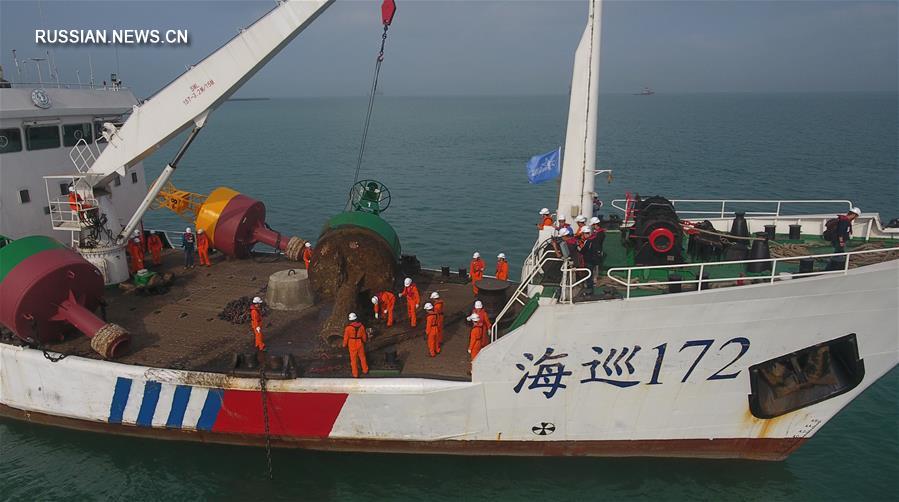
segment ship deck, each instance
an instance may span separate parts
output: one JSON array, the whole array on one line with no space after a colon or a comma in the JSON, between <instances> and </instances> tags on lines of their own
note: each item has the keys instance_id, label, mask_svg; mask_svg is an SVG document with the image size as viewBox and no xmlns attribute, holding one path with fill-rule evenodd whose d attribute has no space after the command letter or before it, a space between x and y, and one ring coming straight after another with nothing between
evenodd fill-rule
<instances>
[{"instance_id":1,"label":"ship deck","mask_svg":"<svg viewBox=\"0 0 899 502\"><path fill-rule=\"evenodd\" d=\"M234 355L255 353L250 323L234 324L218 317L228 303L244 296L262 295L271 273L304 266L275 255L260 254L246 260L228 259L219 253L211 253L212 266L184 270L181 251L169 249L163 253L163 263L151 270L175 273L175 281L164 294L126 292L114 287L107 288L106 320L120 325L129 331L133 340L127 354L117 359L120 363L172 369L228 373L232 370ZM370 307L359 315L366 326L374 329L366 351L371 376L429 377L465 380L470 378L470 365L467 350L469 329L464 319L470 312L474 296L470 284L464 284L457 278L443 278L439 272L423 271L415 279L424 300L433 291L438 291L445 302L445 325L443 350L436 358L429 357L424 330L424 313L419 309L418 327L411 329L403 298L397 301L394 326L388 329L382 321L374 321ZM322 303L297 311L281 311L269 309L263 330L269 356L292 354L301 375L320 377L351 377L347 349L331 347L318 336L330 312L330 304ZM97 359L87 337L76 335L64 341L47 346L48 350ZM387 353L394 351L402 364L399 370L387 364Z\"/></svg>"},{"instance_id":2,"label":"ship deck","mask_svg":"<svg viewBox=\"0 0 899 502\"><path fill-rule=\"evenodd\" d=\"M117 362L150 367L230 374L233 369L236 354L255 354L250 323L238 324L219 318L228 303L242 297L263 296L270 274L302 265L277 255L261 253L248 260L230 259L213 251L211 267L182 268L183 256L179 250L167 249L163 254L163 264L151 268L157 272L172 272L176 278L163 294L149 294L109 287L106 296L105 320L123 326L132 336L130 349ZM435 358L429 357L424 330L424 313L420 309L418 326L411 329L403 299L397 301L394 326L388 329L382 321L374 320L368 305L359 313L364 324L374 330L366 350L371 376L423 377L462 380L471 379L468 352L469 325L463 320L470 312L474 298L470 283L454 275L446 278L438 272L426 270L414 277L424 300L433 291L438 291L445 302L445 325L443 351ZM329 346L319 335L331 312L331 304L323 302L298 311L269 310L264 329L268 355L292 355L300 375L314 377L347 377L351 375L346 349ZM594 294L587 296L576 290L576 302L621 299L626 287L606 277L609 268L634 266L633 251L622 243L618 230L608 232L604 246L605 258ZM795 255L831 253L833 249L818 235L804 235L793 242L778 234L772 250L792 251ZM645 271L634 277L642 286L632 286L630 297L669 294L668 286L651 284L666 281L673 269L662 268ZM101 357L91 349L89 338L77 335L46 347L51 351L96 359ZM726 264L707 269L710 278L746 276L744 283L753 283L755 275L768 277L769 272L747 273L743 264ZM853 239L847 250L895 247L898 239ZM503 321L519 324L530 316L527 307L519 320L515 309ZM705 283L703 289L738 286L734 281ZM899 258L895 252L872 255L882 261ZM798 263L786 262L777 269L788 272L798 268ZM684 280L696 279L688 269L676 269ZM390 364L389 357L394 352L401 365ZM697 289L696 283L683 285L684 292ZM684 257L692 263L700 263L687 254L685 245ZM558 294L558 288L550 288L542 294ZM818 263L815 270L823 270L823 263Z\"/></svg>"}]
</instances>

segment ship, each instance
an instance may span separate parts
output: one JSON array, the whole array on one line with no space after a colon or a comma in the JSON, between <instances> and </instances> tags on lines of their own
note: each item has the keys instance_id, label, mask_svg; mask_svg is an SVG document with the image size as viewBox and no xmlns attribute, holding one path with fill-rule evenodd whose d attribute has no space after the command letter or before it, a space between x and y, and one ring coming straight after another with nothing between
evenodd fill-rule
<instances>
[{"instance_id":1,"label":"ship","mask_svg":"<svg viewBox=\"0 0 899 502\"><path fill-rule=\"evenodd\" d=\"M640 92L636 93L634 93L634 95L641 96L647 96L654 95L655 93L649 86L643 88Z\"/></svg>"},{"instance_id":2,"label":"ship","mask_svg":"<svg viewBox=\"0 0 899 502\"><path fill-rule=\"evenodd\" d=\"M71 149L55 148L53 155L69 154L75 166L67 171L28 146L14 153L2 152L4 245L0 249L0 415L15 420L114 435L263 447L420 454L543 456L645 456L782 460L790 455L899 362L899 228L882 225L879 213L858 211L850 200L710 200L631 195L610 202L611 214L595 225L604 236L600 264L587 267L562 249L552 225L538 230L517 282L422 266L387 220L392 192L374 179L353 184L346 209L324 223L307 266L300 258L310 239L285 235L266 224L264 202L224 186L204 195L173 186L173 173L211 113L332 4L332 0L284 1L148 99L129 105L127 116L114 120L123 109L95 112L81 108L76 123L101 122L102 146L80 138ZM575 53L556 216L594 216L602 1L590 0L586 26ZM415 327L408 317L423 311L397 303L395 323L389 327L368 300L382 290L398 291L405 277L414 280L425 299L434 291L445 301L442 352L430 358L421 322ZM180 233L142 229L141 218L150 207L175 211L210 236L212 267L185 268ZM70 120L64 108L23 101L42 87L0 88L0 104L16 94L29 114L3 117L3 128L21 131L37 121L64 127ZM150 186L120 196L143 159L160 145L190 130L180 149ZM367 329L369 373L353 379L341 335L349 311L357 314ZM10 207L9 171L18 171L17 187L45 183L49 207L26 214ZM129 272L127 244L143 247L152 234L164 242L159 264ZM474 360L468 354L473 299L481 299L492 323ZM265 352L254 349L246 309L253 296L265 297ZM852 237L845 252L836 253L823 235L836 215L851 212ZM72 187L74 200L61 198L60 175ZM62 105L62 89L45 89L46 96Z\"/></svg>"}]
</instances>

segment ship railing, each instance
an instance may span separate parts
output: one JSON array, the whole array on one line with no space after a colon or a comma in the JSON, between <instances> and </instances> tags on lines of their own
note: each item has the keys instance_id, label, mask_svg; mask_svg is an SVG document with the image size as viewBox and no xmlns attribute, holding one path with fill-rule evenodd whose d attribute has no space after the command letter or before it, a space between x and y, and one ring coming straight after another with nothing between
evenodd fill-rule
<instances>
[{"instance_id":1,"label":"ship railing","mask_svg":"<svg viewBox=\"0 0 899 502\"><path fill-rule=\"evenodd\" d=\"M30 88L28 89L39 88L79 89L96 90L121 91L129 88L119 84L109 84L105 85L93 83L63 82L50 81L44 82L6 82L3 84L9 84L9 88Z\"/></svg>"},{"instance_id":2,"label":"ship railing","mask_svg":"<svg viewBox=\"0 0 899 502\"><path fill-rule=\"evenodd\" d=\"M96 153L85 138L80 138L69 152L69 157L76 169L80 173L85 173L92 165L100 154L99 145L95 145Z\"/></svg>"},{"instance_id":3,"label":"ship railing","mask_svg":"<svg viewBox=\"0 0 899 502\"><path fill-rule=\"evenodd\" d=\"M539 260L535 264L523 278L503 308L496 317L489 331L491 341L495 341L499 334L499 321L506 316L516 304L523 306L531 299L529 295L530 287L545 284L541 281L535 284L535 279L545 274L544 266L551 262L561 263L560 269L562 276L560 286L559 303L574 303L575 289L588 280L592 274L591 269L570 267L571 259L557 257L549 250L544 250L538 254L533 254L530 256L539 256Z\"/></svg>"},{"instance_id":4,"label":"ship railing","mask_svg":"<svg viewBox=\"0 0 899 502\"><path fill-rule=\"evenodd\" d=\"M781 217L786 216L796 217L796 213L784 214L787 209L798 209L799 206L807 207L814 206L815 210L824 213L843 211L847 212L854 206L850 200L783 200L761 199L676 199L670 200L679 216L714 218L724 218L734 216L736 212L741 211L747 216ZM611 202L611 206L625 214L626 210L627 199L615 199ZM751 211L745 209L758 209Z\"/></svg>"},{"instance_id":5,"label":"ship railing","mask_svg":"<svg viewBox=\"0 0 899 502\"><path fill-rule=\"evenodd\" d=\"M570 267L570 260L567 260L563 265L561 270L563 275L563 280L561 286L560 298L559 299L560 303L574 303L576 296L575 289L589 280L594 272L589 268L584 268Z\"/></svg>"},{"instance_id":6,"label":"ship railing","mask_svg":"<svg viewBox=\"0 0 899 502\"><path fill-rule=\"evenodd\" d=\"M530 268L526 276L524 276L501 311L497 314L489 331L491 341L495 341L498 337L499 329L499 321L506 316L513 307L517 304L524 306L530 299L528 292L535 278L545 273L543 267L548 261L564 261L560 258L557 258L548 254L543 254L540 260Z\"/></svg>"},{"instance_id":7,"label":"ship railing","mask_svg":"<svg viewBox=\"0 0 899 502\"><path fill-rule=\"evenodd\" d=\"M860 257L869 255L899 253L899 247L886 248L862 250L849 252L748 260L632 267L614 267L609 269L606 274L609 279L626 288L625 299L630 299L634 291L643 288L655 289L660 287L674 285L696 285L696 292L708 291L713 283L731 283L735 286L763 281L769 283L803 277L829 275L847 275L853 258L858 262ZM718 267L730 267L749 264L757 264L770 265L770 272L766 274L744 275L713 278L705 275ZM824 270L805 272L784 271L783 264L789 262L796 262L807 259L817 260L826 259L835 267ZM680 271L693 275L695 279L667 280L663 281L639 282L653 270Z\"/></svg>"}]
</instances>

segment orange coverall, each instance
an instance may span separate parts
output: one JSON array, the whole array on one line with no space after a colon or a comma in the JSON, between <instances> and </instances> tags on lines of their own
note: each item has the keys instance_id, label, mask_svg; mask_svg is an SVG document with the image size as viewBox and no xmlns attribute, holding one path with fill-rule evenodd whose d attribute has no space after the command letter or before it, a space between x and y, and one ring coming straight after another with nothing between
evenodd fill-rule
<instances>
[{"instance_id":1,"label":"orange coverall","mask_svg":"<svg viewBox=\"0 0 899 502\"><path fill-rule=\"evenodd\" d=\"M131 273L135 273L139 270L144 268L144 252L139 243L135 243L133 240L129 240L127 250L131 258L130 263L130 269Z\"/></svg>"},{"instance_id":2,"label":"orange coverall","mask_svg":"<svg viewBox=\"0 0 899 502\"><path fill-rule=\"evenodd\" d=\"M386 326L391 327L394 322L394 309L396 300L396 296L390 291L384 291L377 295L378 297L378 305L373 305L375 314L380 315L380 318L386 320Z\"/></svg>"},{"instance_id":3,"label":"orange coverall","mask_svg":"<svg viewBox=\"0 0 899 502\"><path fill-rule=\"evenodd\" d=\"M417 324L416 309L420 302L420 295L417 287L414 283L404 289L400 296L404 296L406 299L407 307L407 311L410 321L412 327L416 327Z\"/></svg>"},{"instance_id":4,"label":"orange coverall","mask_svg":"<svg viewBox=\"0 0 899 502\"><path fill-rule=\"evenodd\" d=\"M475 295L479 294L478 293L478 289L475 283L483 278L485 269L486 268L485 263L482 258L472 259L470 265L470 274L472 281L472 288Z\"/></svg>"},{"instance_id":5,"label":"orange coverall","mask_svg":"<svg viewBox=\"0 0 899 502\"><path fill-rule=\"evenodd\" d=\"M430 357L434 357L441 351L439 338L440 334L440 315L433 310L431 310L426 317L426 327L427 343Z\"/></svg>"},{"instance_id":6,"label":"orange coverall","mask_svg":"<svg viewBox=\"0 0 899 502\"><path fill-rule=\"evenodd\" d=\"M152 260L154 265L159 265L161 262L161 253L163 246L161 239L157 234L151 234L147 240L147 246L152 256Z\"/></svg>"},{"instance_id":7,"label":"orange coverall","mask_svg":"<svg viewBox=\"0 0 899 502\"><path fill-rule=\"evenodd\" d=\"M264 337L261 329L262 327L262 316L258 306L255 304L250 307L251 322L255 339L255 346L259 351L265 350Z\"/></svg>"},{"instance_id":8,"label":"orange coverall","mask_svg":"<svg viewBox=\"0 0 899 502\"><path fill-rule=\"evenodd\" d=\"M210 243L209 239L205 232L203 233L198 233L197 238L197 248L199 256L200 265L211 266L211 264L208 256Z\"/></svg>"},{"instance_id":9,"label":"orange coverall","mask_svg":"<svg viewBox=\"0 0 899 502\"><path fill-rule=\"evenodd\" d=\"M311 248L304 248L303 254L302 257L305 264L307 270L309 270L311 261L313 254L313 252Z\"/></svg>"},{"instance_id":10,"label":"orange coverall","mask_svg":"<svg viewBox=\"0 0 899 502\"><path fill-rule=\"evenodd\" d=\"M480 320L474 324L470 332L469 348L471 361L474 360L481 349L486 335L486 329L483 320Z\"/></svg>"},{"instance_id":11,"label":"orange coverall","mask_svg":"<svg viewBox=\"0 0 899 502\"><path fill-rule=\"evenodd\" d=\"M509 268L507 260L498 260L496 267L496 278L500 280L508 280L508 274Z\"/></svg>"},{"instance_id":12,"label":"orange coverall","mask_svg":"<svg viewBox=\"0 0 899 502\"><path fill-rule=\"evenodd\" d=\"M343 346L348 348L352 373L354 378L358 378L358 364L361 363L363 373L367 374L369 370L365 354L364 343L367 342L367 333L362 323L355 321L345 327L343 339Z\"/></svg>"},{"instance_id":13,"label":"orange coverall","mask_svg":"<svg viewBox=\"0 0 899 502\"><path fill-rule=\"evenodd\" d=\"M554 223L552 217L548 215L544 215L546 216L543 216L542 220L537 226L539 230L541 230L545 227L553 227Z\"/></svg>"},{"instance_id":14,"label":"orange coverall","mask_svg":"<svg viewBox=\"0 0 899 502\"><path fill-rule=\"evenodd\" d=\"M433 301L433 311L437 314L438 318L438 338L437 336L438 348L443 342L443 336L444 320L445 316L444 311L444 301L441 299L437 299Z\"/></svg>"},{"instance_id":15,"label":"orange coverall","mask_svg":"<svg viewBox=\"0 0 899 502\"><path fill-rule=\"evenodd\" d=\"M489 343L489 339L487 337L487 331L492 327L492 323L486 310L482 309L473 309L472 314L476 314L479 316L480 322L484 324L484 338L481 343L481 347L485 346Z\"/></svg>"}]
</instances>

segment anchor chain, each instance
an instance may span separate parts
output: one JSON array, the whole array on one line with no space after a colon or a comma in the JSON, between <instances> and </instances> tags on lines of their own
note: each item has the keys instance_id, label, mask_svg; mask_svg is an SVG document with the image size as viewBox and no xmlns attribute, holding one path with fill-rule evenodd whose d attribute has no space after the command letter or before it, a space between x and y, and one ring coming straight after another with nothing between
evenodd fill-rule
<instances>
[{"instance_id":1,"label":"anchor chain","mask_svg":"<svg viewBox=\"0 0 899 502\"><path fill-rule=\"evenodd\" d=\"M266 454L268 470L268 476L270 480L273 479L273 473L271 451L271 440L268 409L267 388L267 378L265 372L265 360L260 366L260 383L262 407L264 422L264 429L266 445Z\"/></svg>"}]
</instances>

